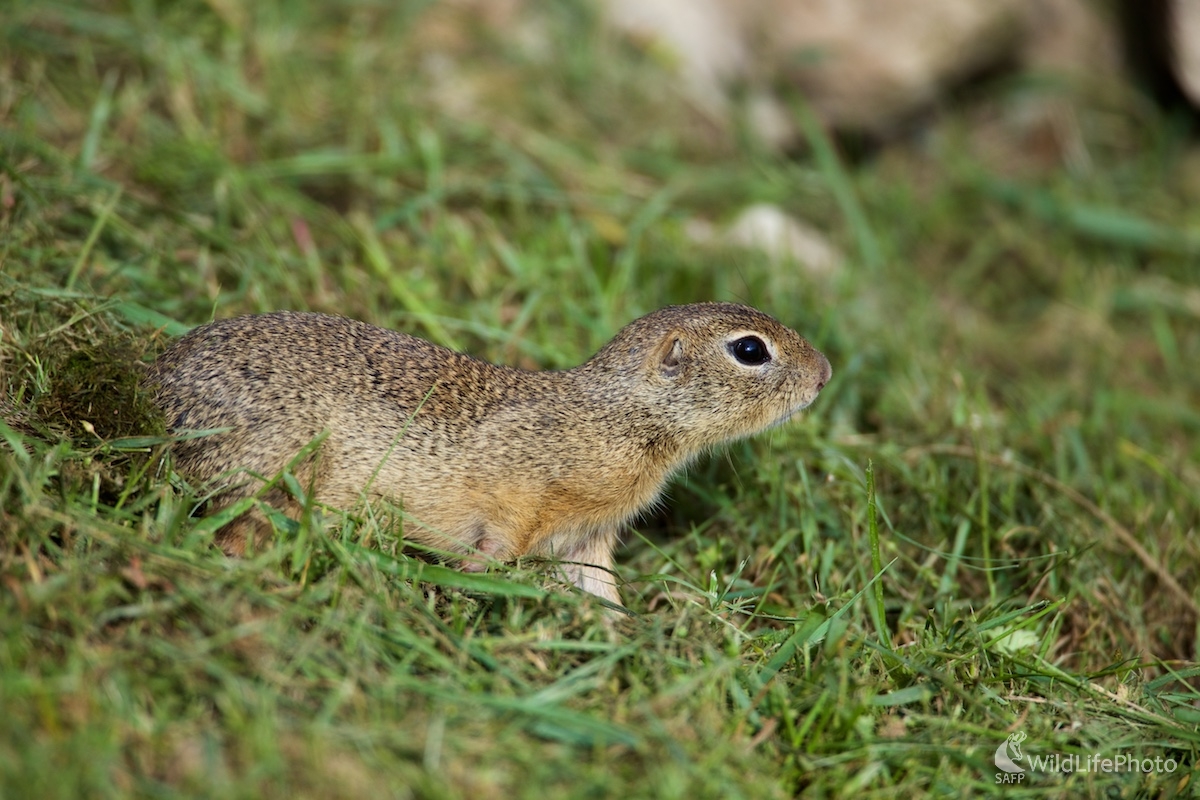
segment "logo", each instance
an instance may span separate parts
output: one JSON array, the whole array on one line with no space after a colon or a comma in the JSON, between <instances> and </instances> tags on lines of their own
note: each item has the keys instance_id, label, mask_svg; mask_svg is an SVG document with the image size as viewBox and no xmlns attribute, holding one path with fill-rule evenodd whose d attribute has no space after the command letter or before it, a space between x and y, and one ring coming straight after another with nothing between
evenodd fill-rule
<instances>
[{"instance_id":1,"label":"logo","mask_svg":"<svg viewBox=\"0 0 1200 800\"><path fill-rule=\"evenodd\" d=\"M1024 768L1017 763L1025 757L1019 748L1028 736L1024 731L1018 731L1009 735L1006 740L999 745L994 754L994 763L1003 773L997 773L997 783L1020 783L1024 777Z\"/></svg>"},{"instance_id":2,"label":"logo","mask_svg":"<svg viewBox=\"0 0 1200 800\"><path fill-rule=\"evenodd\" d=\"M1043 773L1059 774L1099 772L1108 773L1132 772L1173 774L1180 764L1172 755L1161 755L1151 758L1139 752L1122 752L1111 755L1097 753L1087 754L1075 753L1025 754L1021 749L1028 736L1024 731L1018 731L1009 735L994 751L994 764L1000 771L995 774L995 782L999 785L1022 784L1026 778L1028 769L1033 776Z\"/></svg>"}]
</instances>

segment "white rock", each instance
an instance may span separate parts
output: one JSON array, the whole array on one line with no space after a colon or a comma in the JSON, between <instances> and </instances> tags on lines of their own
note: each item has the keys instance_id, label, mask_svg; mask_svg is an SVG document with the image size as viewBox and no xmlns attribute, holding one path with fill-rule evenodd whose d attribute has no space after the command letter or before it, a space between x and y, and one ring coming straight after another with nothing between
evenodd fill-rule
<instances>
[{"instance_id":1,"label":"white rock","mask_svg":"<svg viewBox=\"0 0 1200 800\"><path fill-rule=\"evenodd\" d=\"M1192 0L1171 0L1170 5L1170 28L1169 35L1171 39L1174 71L1177 79L1186 96L1193 106L1200 107L1200 5Z\"/></svg>"},{"instance_id":2,"label":"white rock","mask_svg":"<svg viewBox=\"0 0 1200 800\"><path fill-rule=\"evenodd\" d=\"M795 131L787 105L772 91L783 81L795 87L826 126L887 136L913 113L934 105L947 87L989 66L1021 58L1027 42L1040 36L1046 43L1039 50L1045 60L1081 21L1089 21L1082 0L601 0L608 22L616 28L670 50L678 60L682 87L696 105L728 125L732 85L746 89L748 123L764 143L779 147L794 141ZM1080 57L1073 48L1071 60Z\"/></svg>"},{"instance_id":3,"label":"white rock","mask_svg":"<svg viewBox=\"0 0 1200 800\"><path fill-rule=\"evenodd\" d=\"M818 229L791 216L775 205L762 203L746 207L717 240L724 244L761 250L774 262L794 261L804 266L813 274L822 275L830 274L841 268L845 258Z\"/></svg>"},{"instance_id":4,"label":"white rock","mask_svg":"<svg viewBox=\"0 0 1200 800\"><path fill-rule=\"evenodd\" d=\"M946 86L1004 58L1020 43L1022 0L757 0L759 34L774 54L780 74L797 87L825 124L835 127L884 134L910 114L932 104Z\"/></svg>"},{"instance_id":5,"label":"white rock","mask_svg":"<svg viewBox=\"0 0 1200 800\"><path fill-rule=\"evenodd\" d=\"M704 111L723 116L727 113L727 85L745 73L750 59L737 4L721 0L603 0L609 24L635 37L652 41L658 46L667 48L678 60L678 69L686 91Z\"/></svg>"}]
</instances>

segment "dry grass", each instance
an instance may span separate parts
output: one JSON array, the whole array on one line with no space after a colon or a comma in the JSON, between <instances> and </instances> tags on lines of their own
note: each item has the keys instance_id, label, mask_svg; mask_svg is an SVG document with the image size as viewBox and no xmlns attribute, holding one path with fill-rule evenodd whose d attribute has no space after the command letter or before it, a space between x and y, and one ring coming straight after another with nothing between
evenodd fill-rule
<instances>
[{"instance_id":1,"label":"dry grass","mask_svg":"<svg viewBox=\"0 0 1200 800\"><path fill-rule=\"evenodd\" d=\"M1074 162L1032 156L1015 184L998 179L987 151L1029 88L996 88L939 120L923 148L898 144L851 170L815 129L809 158L782 160L719 138L676 99L655 56L602 31L584 3L491 5L482 22L458 5L269 2L11 4L0 27L0 520L0 794L7 796L760 797L931 794L1186 796L1200 746L1197 628L1200 498L1200 310L1189 202L1199 195L1192 145L1175 124L1133 98L1040 89L1079 117ZM504 362L553 368L579 362L626 321L662 304L707 299L749 300L795 325L831 357L836 377L804 419L701 463L674 485L668 506L636 528L618 566L634 617L610 626L588 598L559 591L535 563L466 581L395 552L396 530L336 514L285 526L275 544L253 558L231 562L212 548L190 493L164 462L161 422L135 389L139 365L187 326L218 316L285 307L335 311L415 333ZM821 224L851 256L841 275L821 280L753 253L702 248L683 235L688 219L722 220L763 199ZM1022 787L997 786L992 752L1017 730L1030 754L1128 752L1176 759L1176 773L1031 773Z\"/></svg>"}]
</instances>

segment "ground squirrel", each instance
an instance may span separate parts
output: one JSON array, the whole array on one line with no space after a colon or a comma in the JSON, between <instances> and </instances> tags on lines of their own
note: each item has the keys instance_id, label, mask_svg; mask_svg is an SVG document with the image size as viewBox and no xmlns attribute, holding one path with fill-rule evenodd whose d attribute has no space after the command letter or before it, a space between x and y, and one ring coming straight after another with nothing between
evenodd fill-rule
<instances>
[{"instance_id":1,"label":"ground squirrel","mask_svg":"<svg viewBox=\"0 0 1200 800\"><path fill-rule=\"evenodd\" d=\"M215 507L222 508L257 491L317 436L327 434L313 456L293 468L297 477L323 504L349 510L366 499L385 497L403 504L407 540L463 555L463 569L484 569L487 557L506 562L527 554L561 559L569 579L582 589L618 603L611 560L621 527L658 499L669 476L704 450L778 424L811 403L832 375L828 360L797 333L756 309L725 302L667 307L629 323L591 359L573 369L539 372L494 365L417 338L349 319L315 313L279 312L216 321L193 330L168 349L151 367L150 381L172 431L229 429L221 433L175 442L174 453L179 474L216 489ZM269 531L267 519L253 511L220 529L216 542L229 554L242 554L248 537ZM283 491L271 491L262 499L294 514L296 501Z\"/></svg>"}]
</instances>

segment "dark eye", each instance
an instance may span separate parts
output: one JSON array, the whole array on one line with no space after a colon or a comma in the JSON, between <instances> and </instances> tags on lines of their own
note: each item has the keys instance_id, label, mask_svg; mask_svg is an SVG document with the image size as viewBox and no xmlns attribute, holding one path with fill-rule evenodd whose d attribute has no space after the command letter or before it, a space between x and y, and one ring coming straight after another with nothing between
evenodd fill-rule
<instances>
[{"instance_id":1,"label":"dark eye","mask_svg":"<svg viewBox=\"0 0 1200 800\"><path fill-rule=\"evenodd\" d=\"M733 341L729 346L730 352L740 363L753 366L763 364L771 359L769 350L762 340L754 336L746 336Z\"/></svg>"}]
</instances>

